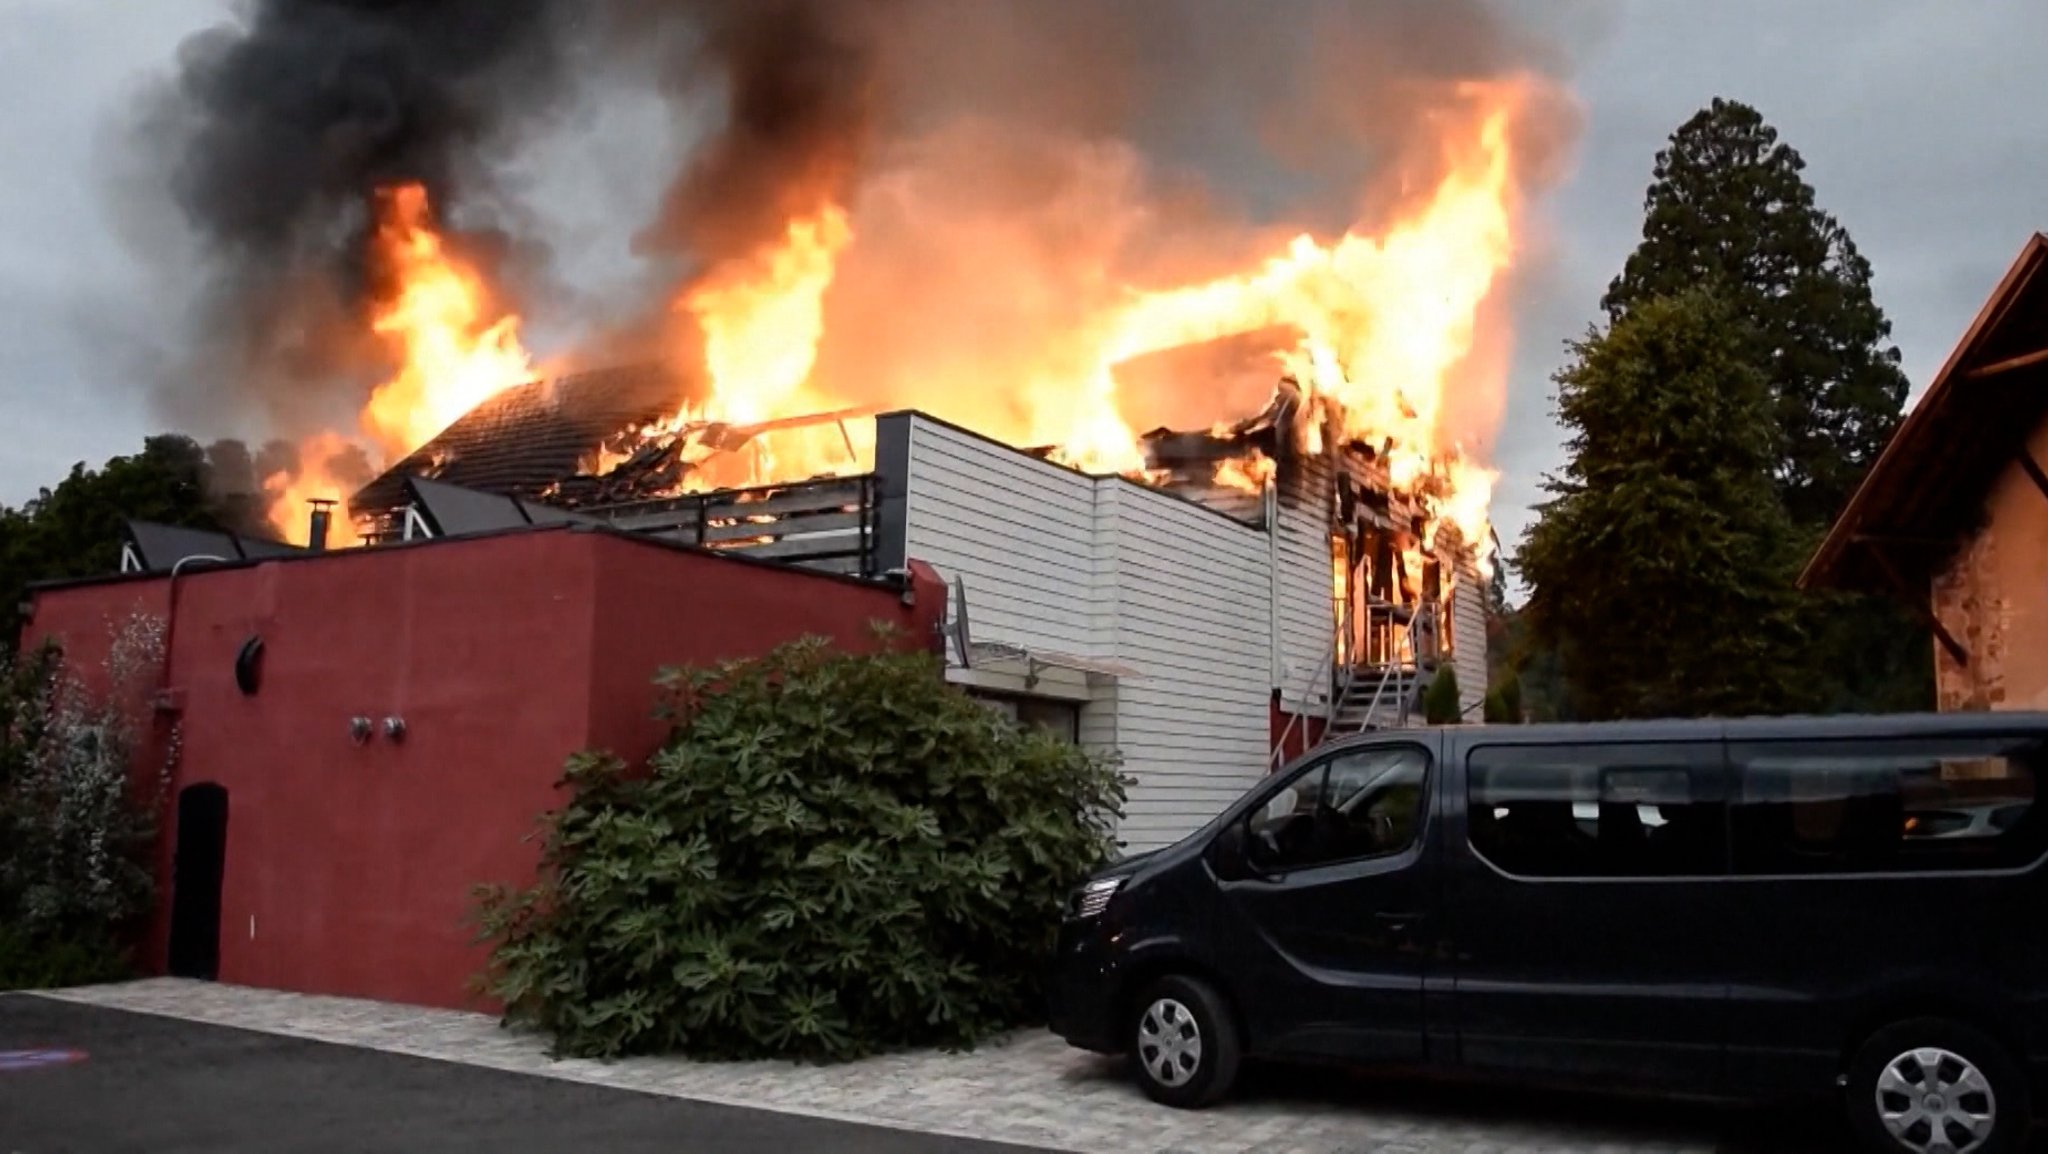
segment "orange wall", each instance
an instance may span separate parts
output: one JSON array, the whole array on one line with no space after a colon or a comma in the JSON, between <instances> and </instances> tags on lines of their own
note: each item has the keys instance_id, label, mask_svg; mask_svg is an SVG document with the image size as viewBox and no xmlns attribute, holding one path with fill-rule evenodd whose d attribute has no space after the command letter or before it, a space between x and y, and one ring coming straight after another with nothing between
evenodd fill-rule
<instances>
[{"instance_id":1,"label":"orange wall","mask_svg":"<svg viewBox=\"0 0 2048 1154\"><path fill-rule=\"evenodd\" d=\"M1967 664L1958 663L1940 644L1934 643L1938 695L1941 710L2048 710L2048 497L2017 462L2005 468L1985 501L1983 528L1971 538L1947 570L1934 579L1932 592L1934 613L1970 656ZM2029 437L2028 450L2036 461L2048 467L2048 421Z\"/></svg>"},{"instance_id":2,"label":"orange wall","mask_svg":"<svg viewBox=\"0 0 2048 1154\"><path fill-rule=\"evenodd\" d=\"M895 591L587 532L552 530L353 552L180 576L169 677L182 702L179 784L218 781L230 793L219 978L226 982L436 1005L472 1004L463 986L485 958L464 922L475 882L529 883L538 846L522 840L557 799L554 785L567 754L593 744L637 759L660 741L649 680L658 665L745 656L810 630L854 639L870 617L889 617L921 641L944 606L944 589L928 576L911 607ZM96 666L106 647L106 620L138 605L161 614L168 602L167 581L157 579L50 590L37 595L30 638L59 637L76 665ZM245 698L233 681L234 655L252 633L265 640L262 688ZM348 731L354 716L372 717L379 733L359 746ZM405 738L393 743L380 732L385 716L404 718ZM166 928L159 917L150 952L160 965Z\"/></svg>"}]
</instances>

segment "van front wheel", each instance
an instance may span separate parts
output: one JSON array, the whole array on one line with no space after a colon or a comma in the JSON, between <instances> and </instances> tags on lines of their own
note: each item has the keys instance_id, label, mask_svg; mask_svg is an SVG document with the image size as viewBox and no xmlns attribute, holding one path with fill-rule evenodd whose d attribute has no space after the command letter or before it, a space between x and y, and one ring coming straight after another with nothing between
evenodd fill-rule
<instances>
[{"instance_id":1,"label":"van front wheel","mask_svg":"<svg viewBox=\"0 0 2048 1154\"><path fill-rule=\"evenodd\" d=\"M1154 1100L1174 1107L1193 1108L1210 1105L1228 1092L1236 1076L1241 1054L1235 1021L1223 996L1209 983L1190 977L1176 975L1162 978L1141 991L1132 1007L1127 1036L1131 1066L1144 1092Z\"/></svg>"},{"instance_id":2,"label":"van front wheel","mask_svg":"<svg viewBox=\"0 0 2048 1154\"><path fill-rule=\"evenodd\" d=\"M1868 1150L1890 1154L1999 1154L2020 1149L2032 1121L2025 1076L2000 1044L1981 1032L1957 1022L1930 1018L1902 1022L1877 1032L1857 1052L1848 1069L1847 1104L1851 1122Z\"/></svg>"}]
</instances>

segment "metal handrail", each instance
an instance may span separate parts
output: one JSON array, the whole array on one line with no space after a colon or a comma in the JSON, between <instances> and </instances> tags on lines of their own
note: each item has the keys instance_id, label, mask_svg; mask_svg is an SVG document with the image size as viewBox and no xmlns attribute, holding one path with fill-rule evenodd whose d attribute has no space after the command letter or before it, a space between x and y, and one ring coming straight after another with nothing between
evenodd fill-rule
<instances>
[{"instance_id":1,"label":"metal handrail","mask_svg":"<svg viewBox=\"0 0 2048 1154\"><path fill-rule=\"evenodd\" d=\"M1342 632L1340 626L1332 629L1330 641L1321 661L1304 683L1301 698L1305 703L1313 690L1319 674L1321 678L1328 678L1333 667ZM1268 772L1272 771L1282 762L1287 743L1295 728L1306 716L1302 713L1290 713L1288 722L1269 753ZM1335 699L1333 694L1332 706ZM1284 695L1282 701L1284 707Z\"/></svg>"}]
</instances>

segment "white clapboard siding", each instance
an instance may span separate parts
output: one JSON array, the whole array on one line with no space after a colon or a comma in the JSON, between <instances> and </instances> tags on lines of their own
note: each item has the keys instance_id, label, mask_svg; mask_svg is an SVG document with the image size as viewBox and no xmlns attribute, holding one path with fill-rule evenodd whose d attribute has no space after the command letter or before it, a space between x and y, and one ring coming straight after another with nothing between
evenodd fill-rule
<instances>
[{"instance_id":1,"label":"white clapboard siding","mask_svg":"<svg viewBox=\"0 0 2048 1154\"><path fill-rule=\"evenodd\" d=\"M965 579L973 639L1099 657L1100 615L1095 603L1096 495L1092 479L921 416L910 423L910 480L906 516L906 556L928 562L948 580Z\"/></svg>"},{"instance_id":2,"label":"white clapboard siding","mask_svg":"<svg viewBox=\"0 0 2048 1154\"><path fill-rule=\"evenodd\" d=\"M1277 521L1277 563L1272 579L1278 604L1279 655L1278 682L1284 710L1315 716L1326 716L1335 622L1329 512L1326 493L1319 487L1300 501L1281 501Z\"/></svg>"},{"instance_id":3,"label":"white clapboard siding","mask_svg":"<svg viewBox=\"0 0 2048 1154\"><path fill-rule=\"evenodd\" d=\"M1202 825L1262 776L1269 744L1273 658L1272 611L1275 586L1266 532L1180 498L1118 478L1091 478L920 416L912 420L905 554L965 580L973 638L1113 660L1132 672L1097 687L1080 720L1080 739L1090 749L1116 751L1132 784L1119 834L1131 852L1166 844ZM1324 614L1328 612L1326 555L1317 568ZM1306 603L1311 582L1299 581L1298 599Z\"/></svg>"},{"instance_id":4,"label":"white clapboard siding","mask_svg":"<svg viewBox=\"0 0 2048 1154\"><path fill-rule=\"evenodd\" d=\"M1487 658L1485 601L1487 589L1470 553L1461 548L1457 554L1456 581L1453 589L1451 611L1453 659L1460 691L1460 705L1465 723L1476 723L1483 719L1482 705L1488 688L1489 663Z\"/></svg>"},{"instance_id":5,"label":"white clapboard siding","mask_svg":"<svg viewBox=\"0 0 2048 1154\"><path fill-rule=\"evenodd\" d=\"M1267 541L1264 533L1186 501L1119 479L1099 481L1099 506L1110 556L1108 599L1115 606L1112 656L1136 672L1117 685L1117 743L1132 784L1120 837L1133 852L1165 844L1199 827L1261 775L1270 738L1271 651Z\"/></svg>"}]
</instances>

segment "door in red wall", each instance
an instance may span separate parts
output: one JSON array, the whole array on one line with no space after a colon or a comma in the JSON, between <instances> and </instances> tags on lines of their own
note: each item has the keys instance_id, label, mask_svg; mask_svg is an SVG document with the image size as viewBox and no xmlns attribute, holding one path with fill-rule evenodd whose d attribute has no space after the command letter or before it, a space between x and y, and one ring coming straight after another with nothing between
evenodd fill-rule
<instances>
[{"instance_id":1,"label":"door in red wall","mask_svg":"<svg viewBox=\"0 0 2048 1154\"><path fill-rule=\"evenodd\" d=\"M178 796L167 970L173 976L215 980L219 969L221 905L228 811L228 790L216 783L200 783L182 789Z\"/></svg>"}]
</instances>

